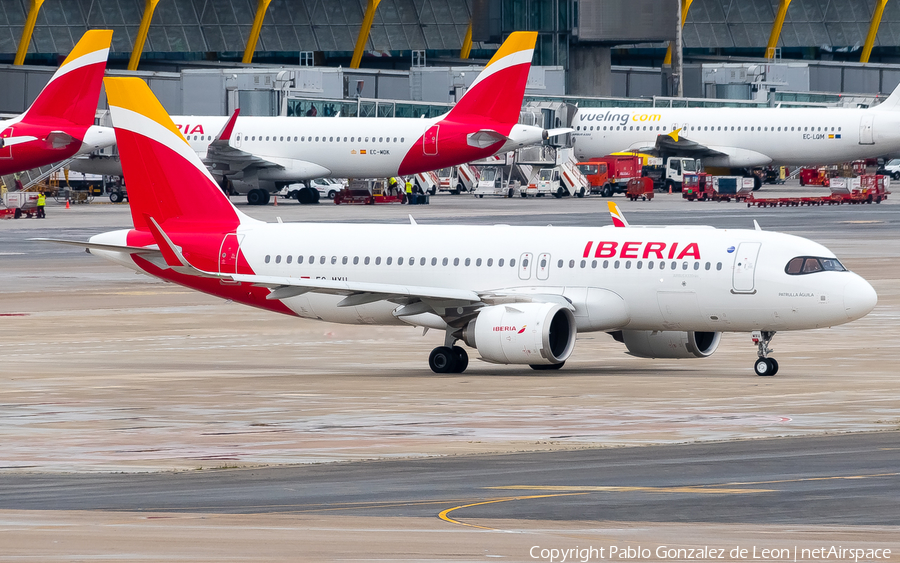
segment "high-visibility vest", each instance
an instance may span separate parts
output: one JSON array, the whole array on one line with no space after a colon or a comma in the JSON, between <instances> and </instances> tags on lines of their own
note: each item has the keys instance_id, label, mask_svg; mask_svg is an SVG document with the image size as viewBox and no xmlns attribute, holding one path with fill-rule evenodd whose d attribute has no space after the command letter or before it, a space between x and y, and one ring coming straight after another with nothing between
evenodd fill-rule
<instances>
[{"instance_id":1,"label":"high-visibility vest","mask_svg":"<svg viewBox=\"0 0 900 563\"><path fill-rule=\"evenodd\" d=\"M38 196L37 205L40 206L45 206L46 196L42 193Z\"/></svg>"},{"instance_id":2,"label":"high-visibility vest","mask_svg":"<svg viewBox=\"0 0 900 563\"><path fill-rule=\"evenodd\" d=\"M412 183L409 181L407 181L405 187L406 193L411 194L412 192Z\"/></svg>"}]
</instances>

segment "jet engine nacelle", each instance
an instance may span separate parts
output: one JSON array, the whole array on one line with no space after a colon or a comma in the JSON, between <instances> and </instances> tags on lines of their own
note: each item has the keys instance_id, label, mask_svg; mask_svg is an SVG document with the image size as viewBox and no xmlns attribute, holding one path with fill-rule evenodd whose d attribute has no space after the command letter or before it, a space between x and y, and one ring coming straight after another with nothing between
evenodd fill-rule
<instances>
[{"instance_id":1,"label":"jet engine nacelle","mask_svg":"<svg viewBox=\"0 0 900 563\"><path fill-rule=\"evenodd\" d=\"M626 330L621 332L621 339L615 334L616 339L623 342L631 355L644 358L706 358L715 352L721 339L721 332L688 332L666 331L632 331Z\"/></svg>"},{"instance_id":2,"label":"jet engine nacelle","mask_svg":"<svg viewBox=\"0 0 900 563\"><path fill-rule=\"evenodd\" d=\"M572 353L577 333L574 315L569 309L557 303L514 303L516 304L491 306L480 310L477 317L462 330L460 336L466 344L477 349L482 358L490 362L504 364L525 364L534 365L557 364L564 362Z\"/></svg>"}]
</instances>

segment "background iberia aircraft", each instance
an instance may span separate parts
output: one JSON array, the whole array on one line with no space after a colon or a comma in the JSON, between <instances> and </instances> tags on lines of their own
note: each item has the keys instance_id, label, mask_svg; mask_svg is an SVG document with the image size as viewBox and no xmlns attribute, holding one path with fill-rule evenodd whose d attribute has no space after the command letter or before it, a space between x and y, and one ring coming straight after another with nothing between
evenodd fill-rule
<instances>
[{"instance_id":1,"label":"background iberia aircraft","mask_svg":"<svg viewBox=\"0 0 900 563\"><path fill-rule=\"evenodd\" d=\"M435 118L278 117L216 116L173 116L192 149L201 156L220 185L230 182L235 192L246 193L250 204L265 204L271 193L288 184L319 177L380 178L414 174L460 164L542 141L550 135L566 132L570 129L545 131L541 128L517 124L537 36L537 32L515 32L509 36L457 104L447 113ZM88 172L93 162L77 162L73 169ZM134 181L125 174L126 183Z\"/></svg>"},{"instance_id":2,"label":"background iberia aircraft","mask_svg":"<svg viewBox=\"0 0 900 563\"><path fill-rule=\"evenodd\" d=\"M133 269L207 293L279 313L339 323L425 326L443 331L443 345L433 349L428 363L435 373L462 372L468 366L468 354L457 341L475 349L484 362L527 365L535 369L559 369L573 352L577 332L607 331L635 356L671 358L707 357L717 349L722 331L752 332L760 356L753 366L758 375L772 375L779 369L768 345L776 331L810 329L842 324L866 315L876 304L877 294L863 278L846 270L828 248L799 237L764 231L703 228L597 228L450 226L357 224L265 223L250 218L234 208L143 81L136 78L106 79L106 88L125 174L130 178L129 191L134 228L95 235L89 242L59 241L86 247L90 252ZM386 253L382 240L405 240L402 251Z\"/></svg>"},{"instance_id":3,"label":"background iberia aircraft","mask_svg":"<svg viewBox=\"0 0 900 563\"><path fill-rule=\"evenodd\" d=\"M84 154L114 144L115 138L112 128L94 126L95 115L112 35L112 30L89 30L83 36L28 109L22 114L0 123L0 175L23 171L66 159L78 154Z\"/></svg>"}]
</instances>

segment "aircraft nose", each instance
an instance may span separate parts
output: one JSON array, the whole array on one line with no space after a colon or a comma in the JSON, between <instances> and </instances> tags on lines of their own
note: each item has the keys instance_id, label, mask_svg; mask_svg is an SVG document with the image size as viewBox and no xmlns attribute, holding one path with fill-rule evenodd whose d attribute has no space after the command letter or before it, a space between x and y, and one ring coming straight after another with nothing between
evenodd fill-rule
<instances>
[{"instance_id":1,"label":"aircraft nose","mask_svg":"<svg viewBox=\"0 0 900 563\"><path fill-rule=\"evenodd\" d=\"M873 287L863 278L854 274L854 279L845 285L843 298L846 316L851 320L859 319L869 313L875 306L877 302L877 295Z\"/></svg>"}]
</instances>

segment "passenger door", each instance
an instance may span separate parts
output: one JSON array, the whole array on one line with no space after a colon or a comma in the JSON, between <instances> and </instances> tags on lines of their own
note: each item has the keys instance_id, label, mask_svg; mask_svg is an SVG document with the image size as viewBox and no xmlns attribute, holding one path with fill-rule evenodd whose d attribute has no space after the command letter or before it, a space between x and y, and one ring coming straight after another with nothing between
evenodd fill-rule
<instances>
[{"instance_id":1,"label":"passenger door","mask_svg":"<svg viewBox=\"0 0 900 563\"><path fill-rule=\"evenodd\" d=\"M439 125L434 125L426 131L423 137L423 153L426 155L433 156L438 154L438 141Z\"/></svg>"},{"instance_id":2,"label":"passenger door","mask_svg":"<svg viewBox=\"0 0 900 563\"><path fill-rule=\"evenodd\" d=\"M733 293L755 293L755 268L759 251L762 243L754 242L744 242L739 244L738 248L735 253L733 273Z\"/></svg>"},{"instance_id":3,"label":"passenger door","mask_svg":"<svg viewBox=\"0 0 900 563\"><path fill-rule=\"evenodd\" d=\"M533 255L532 253L523 253L520 258L519 273L519 278L522 280L527 280L531 278L532 261Z\"/></svg>"},{"instance_id":4,"label":"passenger door","mask_svg":"<svg viewBox=\"0 0 900 563\"><path fill-rule=\"evenodd\" d=\"M240 250L240 242L243 235L237 235L232 233L225 236L221 245L219 256L219 274L233 274L238 273L238 261Z\"/></svg>"},{"instance_id":5,"label":"passenger door","mask_svg":"<svg viewBox=\"0 0 900 563\"><path fill-rule=\"evenodd\" d=\"M860 134L859 144L864 145L870 145L874 144L874 133L873 131L874 115L863 115L860 122L860 129L859 136Z\"/></svg>"}]
</instances>

